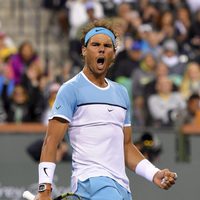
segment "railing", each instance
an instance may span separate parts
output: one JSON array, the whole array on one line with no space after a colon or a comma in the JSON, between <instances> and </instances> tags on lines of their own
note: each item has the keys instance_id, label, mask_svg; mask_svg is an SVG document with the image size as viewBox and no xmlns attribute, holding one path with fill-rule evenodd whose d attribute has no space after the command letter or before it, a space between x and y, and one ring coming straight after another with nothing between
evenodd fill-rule
<instances>
[{"instance_id":1,"label":"railing","mask_svg":"<svg viewBox=\"0 0 200 200\"><path fill-rule=\"evenodd\" d=\"M0 134L8 134L6 133L13 134L19 133L32 134L32 133L37 134L42 133L46 131L46 125L45 125L38 123L18 123L20 124L12 123L3 123L5 124L0 124Z\"/></svg>"}]
</instances>

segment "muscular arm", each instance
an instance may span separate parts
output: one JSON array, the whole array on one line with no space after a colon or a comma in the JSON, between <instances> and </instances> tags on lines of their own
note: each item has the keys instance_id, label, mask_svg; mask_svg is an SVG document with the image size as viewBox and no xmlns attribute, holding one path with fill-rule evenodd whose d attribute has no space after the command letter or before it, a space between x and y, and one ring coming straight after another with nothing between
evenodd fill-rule
<instances>
[{"instance_id":1,"label":"muscular arm","mask_svg":"<svg viewBox=\"0 0 200 200\"><path fill-rule=\"evenodd\" d=\"M132 142L132 128L130 127L125 127L123 131L124 131L124 145L125 157L125 161L126 165L130 170L134 171L135 169L135 168L139 162L145 158L140 152L137 148Z\"/></svg>"},{"instance_id":2,"label":"muscular arm","mask_svg":"<svg viewBox=\"0 0 200 200\"><path fill-rule=\"evenodd\" d=\"M45 138L43 145L41 154L40 163L45 162L55 163L56 161L56 156L57 148L59 144L63 138L66 132L68 127L68 123L67 121L60 118L53 118L53 119L49 121ZM47 190L45 191L40 193L39 192L35 198L35 200L49 200L51 196L51 191ZM51 186L50 182L45 185Z\"/></svg>"},{"instance_id":3,"label":"muscular arm","mask_svg":"<svg viewBox=\"0 0 200 200\"><path fill-rule=\"evenodd\" d=\"M145 159L145 158L135 146L132 142L131 135L132 135L132 131L131 127L125 127L124 130L124 145L125 157L125 161L126 165L130 170L135 171L136 167L140 162L141 161ZM174 184L177 177L176 173L172 172L167 169L162 169L164 170L160 170L155 173L151 181L159 187L164 189L168 189ZM146 178L146 174L145 176L141 175ZM150 167L148 163L148 166L146 167ZM151 166L150 166L151 169L153 167ZM144 171L146 170L145 168Z\"/></svg>"},{"instance_id":4,"label":"muscular arm","mask_svg":"<svg viewBox=\"0 0 200 200\"><path fill-rule=\"evenodd\" d=\"M67 130L68 126L68 125L67 121L60 118L53 118L53 119L49 121L45 138L42 149L41 155L40 162L56 162L56 155L57 147L63 138Z\"/></svg>"}]
</instances>

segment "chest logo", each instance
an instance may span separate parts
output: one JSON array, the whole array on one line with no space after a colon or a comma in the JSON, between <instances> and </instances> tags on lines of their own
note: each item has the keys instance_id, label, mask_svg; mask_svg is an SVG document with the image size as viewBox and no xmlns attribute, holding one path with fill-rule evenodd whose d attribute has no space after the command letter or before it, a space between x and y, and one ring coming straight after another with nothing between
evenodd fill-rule
<instances>
[{"instance_id":1,"label":"chest logo","mask_svg":"<svg viewBox=\"0 0 200 200\"><path fill-rule=\"evenodd\" d=\"M110 108L106 109L109 111L107 112L111 112L115 109Z\"/></svg>"},{"instance_id":2,"label":"chest logo","mask_svg":"<svg viewBox=\"0 0 200 200\"><path fill-rule=\"evenodd\" d=\"M60 109L61 105L57 106L56 105L56 110Z\"/></svg>"}]
</instances>

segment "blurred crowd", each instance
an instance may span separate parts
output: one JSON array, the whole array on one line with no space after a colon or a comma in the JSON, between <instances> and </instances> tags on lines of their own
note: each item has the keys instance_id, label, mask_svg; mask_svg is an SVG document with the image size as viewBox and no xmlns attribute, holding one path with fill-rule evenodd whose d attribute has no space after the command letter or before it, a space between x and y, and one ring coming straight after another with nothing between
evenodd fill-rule
<instances>
[{"instance_id":1,"label":"blurred crowd","mask_svg":"<svg viewBox=\"0 0 200 200\"><path fill-rule=\"evenodd\" d=\"M64 35L68 38L67 42L68 50L66 57L62 58L61 64L52 67L45 64L34 45L29 41L23 41L18 47L5 31L0 29L0 122L13 122L17 123L24 122L38 122L46 124L48 119L48 114L54 101L57 92L61 84L68 80L81 70L83 66L81 54L80 33L81 28L87 23L102 18L109 18L113 23L119 34L119 38L116 59L108 74L108 78L124 85L127 89L129 93L132 106L132 111L133 125L140 127L150 126L157 127L164 127L180 125L182 123L190 123L200 116L200 70L200 1L194 0L105 0L41 0L41 8L53 14L60 31L60 35ZM196 100L193 104L191 109L191 101ZM53 31L50 26L49 31Z\"/></svg>"}]
</instances>

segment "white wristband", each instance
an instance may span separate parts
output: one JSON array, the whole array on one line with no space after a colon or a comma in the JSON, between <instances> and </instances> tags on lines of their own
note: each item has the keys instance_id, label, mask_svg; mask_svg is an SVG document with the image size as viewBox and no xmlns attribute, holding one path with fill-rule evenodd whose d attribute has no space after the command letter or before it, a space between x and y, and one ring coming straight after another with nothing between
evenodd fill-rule
<instances>
[{"instance_id":1,"label":"white wristband","mask_svg":"<svg viewBox=\"0 0 200 200\"><path fill-rule=\"evenodd\" d=\"M161 170L157 168L151 163L151 162L146 159L144 159L140 161L137 165L135 169L136 174L137 174L143 177L152 182L153 180L154 175L159 171Z\"/></svg>"},{"instance_id":2,"label":"white wristband","mask_svg":"<svg viewBox=\"0 0 200 200\"><path fill-rule=\"evenodd\" d=\"M42 183L48 183L52 184L53 180L54 173L56 165L55 163L49 162L41 162L38 167L39 177L39 184Z\"/></svg>"}]
</instances>

